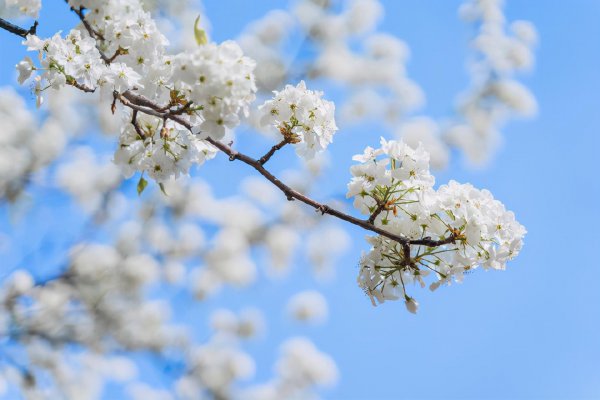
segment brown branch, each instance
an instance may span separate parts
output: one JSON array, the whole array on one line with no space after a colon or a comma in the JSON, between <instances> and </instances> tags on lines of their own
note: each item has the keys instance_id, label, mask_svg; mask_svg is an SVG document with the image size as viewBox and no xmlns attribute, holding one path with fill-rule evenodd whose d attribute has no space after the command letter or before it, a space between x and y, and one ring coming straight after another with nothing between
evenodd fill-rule
<instances>
[{"instance_id":1,"label":"brown branch","mask_svg":"<svg viewBox=\"0 0 600 400\"><path fill-rule=\"evenodd\" d=\"M312 207L317 211L323 214L328 214L340 219L398 242L403 243L410 243L409 239L404 236L394 234L362 220L320 203L294 190L285 184L263 167L260 161L237 151L225 144L209 137L204 139L230 157L230 161L238 160L252 167L283 192L288 200L298 200ZM187 121L179 116L160 112L161 106L142 96L136 94L131 91L127 91L122 94L116 94L121 102L126 106L134 110L158 117L170 119L188 129L192 130L191 124Z\"/></svg>"},{"instance_id":2,"label":"brown branch","mask_svg":"<svg viewBox=\"0 0 600 400\"><path fill-rule=\"evenodd\" d=\"M186 103L186 104L179 108L174 110L169 111L170 114L175 115L180 115L188 112L188 110L190 110L193 104L193 101L190 101ZM169 108L171 107L167 107L167 109Z\"/></svg>"},{"instance_id":3,"label":"brown branch","mask_svg":"<svg viewBox=\"0 0 600 400\"><path fill-rule=\"evenodd\" d=\"M35 35L39 21L35 21L33 25L27 30L11 23L3 18L0 18L0 28L23 38L25 38L29 35Z\"/></svg>"},{"instance_id":4,"label":"brown branch","mask_svg":"<svg viewBox=\"0 0 600 400\"><path fill-rule=\"evenodd\" d=\"M210 143L228 156L230 161L238 160L252 167L283 192L289 201L298 200L312 207L323 215L328 214L342 220L395 241L402 245L405 258L410 260L410 245L419 245L434 247L454 243L457 239L457 235L453 233L445 239L435 240L428 237L414 240L409 239L403 235L396 235L374 225L375 219L385 208L385 202L382 202L367 220L362 220L320 203L296 191L285 184L267 170L263 166L276 152L289 143L289 139L285 139L273 147L261 159L255 159L233 149L228 145L208 137L204 140ZM137 113L140 112L160 118L164 121L169 119L192 131L192 125L180 115L189 109L191 102L177 110L167 111L172 105L162 106L129 90L123 93L113 92L114 100L111 109L114 113L117 98L123 105L132 109L133 113L131 122L138 134L143 138L145 137L137 121ZM0 28L4 29L21 37L36 33L37 21L28 31L0 18ZM97 41L104 41L103 35L97 31L86 21L83 7L78 9L70 7L73 12L78 16L90 36ZM120 47L112 57L107 57L99 47L97 42L96 46L102 58L109 65L115 58L123 53ZM95 90L77 82L75 79L68 80L68 84L85 92L94 92Z\"/></svg>"},{"instance_id":5,"label":"brown branch","mask_svg":"<svg viewBox=\"0 0 600 400\"><path fill-rule=\"evenodd\" d=\"M83 12L85 9L81 7L77 9L73 7L70 7L70 10L74 12L79 18L90 36L91 37L96 40L96 47L103 61L107 64L109 64L119 55L118 52L114 55L112 60L102 51L98 45L98 41L104 41L104 36L99 32L94 29L85 18L85 14ZM68 4L68 0L64 0L67 2Z\"/></svg>"},{"instance_id":6,"label":"brown branch","mask_svg":"<svg viewBox=\"0 0 600 400\"><path fill-rule=\"evenodd\" d=\"M111 57L104 60L107 64L109 64L113 62L118 56L128 54L128 50L123 48L119 46L119 47ZM101 54L102 56L102 51L101 53L99 49L98 50Z\"/></svg>"},{"instance_id":7,"label":"brown branch","mask_svg":"<svg viewBox=\"0 0 600 400\"><path fill-rule=\"evenodd\" d=\"M136 132L140 137L143 140L147 139L145 134L140 127L138 122L137 119L138 110L133 110L131 122L132 126L133 125Z\"/></svg>"},{"instance_id":8,"label":"brown branch","mask_svg":"<svg viewBox=\"0 0 600 400\"><path fill-rule=\"evenodd\" d=\"M76 81L73 77L69 76L66 77L66 82L67 84L87 93L91 93L95 92L96 88L91 88L87 86Z\"/></svg>"},{"instance_id":9,"label":"brown branch","mask_svg":"<svg viewBox=\"0 0 600 400\"><path fill-rule=\"evenodd\" d=\"M261 165L264 165L274 154L274 153L282 148L287 144L290 143L288 138L285 138L280 142L272 147L265 155L261 157L258 161Z\"/></svg>"},{"instance_id":10,"label":"brown branch","mask_svg":"<svg viewBox=\"0 0 600 400\"><path fill-rule=\"evenodd\" d=\"M93 28L85 18L85 14L82 12L86 10L83 6L77 9L73 7L70 7L71 11L73 11L79 18L88 32L91 37L97 40L104 40L104 36L99 32L94 29ZM64 0L67 1L68 4L68 0Z\"/></svg>"},{"instance_id":11,"label":"brown branch","mask_svg":"<svg viewBox=\"0 0 600 400\"><path fill-rule=\"evenodd\" d=\"M451 235L446 238L439 240L434 240L429 237L423 238L424 239L411 240L408 242L412 245L421 245L431 247L436 247L447 244L454 243L456 242L457 237L453 232Z\"/></svg>"},{"instance_id":12,"label":"brown branch","mask_svg":"<svg viewBox=\"0 0 600 400\"><path fill-rule=\"evenodd\" d=\"M411 264L411 255L410 257L411 250L410 245L407 241L406 243L402 243L403 255L403 264L406 266L410 266Z\"/></svg>"},{"instance_id":13,"label":"brown branch","mask_svg":"<svg viewBox=\"0 0 600 400\"><path fill-rule=\"evenodd\" d=\"M375 220L380 213L383 212L386 206L386 202L385 201L381 201L373 212L368 219L367 222L371 224L374 224Z\"/></svg>"},{"instance_id":14,"label":"brown branch","mask_svg":"<svg viewBox=\"0 0 600 400\"><path fill-rule=\"evenodd\" d=\"M367 220L362 220L320 203L289 187L271 173L256 159L235 150L226 144L208 137L205 140L227 155L230 161L238 160L252 167L284 193L288 201L297 200L308 205L322 214L327 214L383 236L407 246L414 245L422 245L430 247L435 247L453 242L457 239L453 234L447 238L437 241L427 238L415 240L411 240L402 235L394 234L372 224ZM158 111L165 108L158 104L129 90L121 94L114 91L114 96L120 100L123 105L137 111L163 119L169 119L192 131L192 125L186 120L180 116Z\"/></svg>"}]
</instances>

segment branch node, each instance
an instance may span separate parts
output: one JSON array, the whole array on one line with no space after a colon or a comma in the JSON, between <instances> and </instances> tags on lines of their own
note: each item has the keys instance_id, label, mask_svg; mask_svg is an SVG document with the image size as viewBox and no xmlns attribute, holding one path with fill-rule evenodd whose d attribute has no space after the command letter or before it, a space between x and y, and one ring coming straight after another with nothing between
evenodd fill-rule
<instances>
[{"instance_id":1,"label":"branch node","mask_svg":"<svg viewBox=\"0 0 600 400\"><path fill-rule=\"evenodd\" d=\"M38 24L39 26L37 19L32 26L30 28L28 32L28 36L29 34L33 35L36 35Z\"/></svg>"},{"instance_id":2,"label":"branch node","mask_svg":"<svg viewBox=\"0 0 600 400\"><path fill-rule=\"evenodd\" d=\"M329 206L322 204L316 209L316 212L321 212L322 216L323 215L330 212L330 210Z\"/></svg>"},{"instance_id":3,"label":"branch node","mask_svg":"<svg viewBox=\"0 0 600 400\"><path fill-rule=\"evenodd\" d=\"M290 143L289 138L284 138L282 141L275 145L263 156L258 160L259 165L264 165L275 153L277 151L284 147L286 144Z\"/></svg>"},{"instance_id":4,"label":"branch node","mask_svg":"<svg viewBox=\"0 0 600 400\"><path fill-rule=\"evenodd\" d=\"M114 115L116 111L116 106L117 96L114 95L114 92L113 94L113 101L111 105L111 113Z\"/></svg>"}]
</instances>

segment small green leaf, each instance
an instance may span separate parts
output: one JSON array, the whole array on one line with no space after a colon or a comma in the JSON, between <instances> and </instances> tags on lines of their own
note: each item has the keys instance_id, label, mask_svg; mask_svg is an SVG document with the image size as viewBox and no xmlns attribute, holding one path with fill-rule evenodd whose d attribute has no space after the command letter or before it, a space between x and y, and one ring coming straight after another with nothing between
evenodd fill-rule
<instances>
[{"instance_id":1,"label":"small green leaf","mask_svg":"<svg viewBox=\"0 0 600 400\"><path fill-rule=\"evenodd\" d=\"M166 196L168 196L168 195L165 190L164 184L162 182L158 184L160 185L159 186L162 193Z\"/></svg>"},{"instance_id":2,"label":"small green leaf","mask_svg":"<svg viewBox=\"0 0 600 400\"><path fill-rule=\"evenodd\" d=\"M208 40L207 35L205 31L199 27L200 18L200 14L196 19L194 25L194 33L195 39L198 45L204 45L208 43Z\"/></svg>"},{"instance_id":3,"label":"small green leaf","mask_svg":"<svg viewBox=\"0 0 600 400\"><path fill-rule=\"evenodd\" d=\"M148 183L142 175L137 185L137 190L138 196L141 195L145 188L147 187Z\"/></svg>"}]
</instances>

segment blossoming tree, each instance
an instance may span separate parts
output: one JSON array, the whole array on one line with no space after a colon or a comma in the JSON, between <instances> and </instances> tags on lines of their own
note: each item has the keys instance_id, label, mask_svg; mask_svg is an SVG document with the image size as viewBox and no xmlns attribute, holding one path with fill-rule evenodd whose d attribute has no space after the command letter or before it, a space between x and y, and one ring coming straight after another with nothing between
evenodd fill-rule
<instances>
[{"instance_id":1,"label":"blossoming tree","mask_svg":"<svg viewBox=\"0 0 600 400\"><path fill-rule=\"evenodd\" d=\"M51 172L56 186L77 201L90 220L86 228L107 233L91 241L83 234L51 275L39 276L25 267L10 273L3 286L1 328L8 341L2 368L10 387L30 398L98 398L107 381L119 381L134 398L241 398L260 399L307 398L319 386L333 383L338 375L334 361L306 338L292 338L282 344L275 376L267 383L240 385L238 381L252 374L254 362L243 350L243 341L259 333L266 321L259 309L218 310L210 316L211 336L199 342L185 325L170 317L169 286L186 290L190 303L211 298L226 286L247 287L256 280L257 249L267 250L272 275L286 270L298 248L304 247L317 275L322 274L348 246L347 229L352 226L368 233L358 272L358 285L373 305L400 299L411 314L418 311L413 285L434 289L463 279L465 272L479 268L501 270L520 252L526 230L491 192L453 181L436 187L430 167L445 168L454 147L475 164L487 161L498 145L500 128L510 117L535 113L535 98L514 77L518 71L532 66L536 32L525 20L506 24L500 0L469 0L461 7L460 16L476 25L470 88L458 98L457 114L445 123L413 115L424 95L404 71L409 49L399 38L375 30L383 7L377 0L351 0L338 7L325 0L299 0L288 11L274 11L249 26L236 41L213 43L206 32L207 17L188 12L195 5L185 2L126 0L70 0L57 6L77 16L80 24L50 37L37 36L38 20L29 28L17 25L19 14L38 18L40 0L0 0L2 40L22 40L27 54L17 66L19 84L31 83L39 111L32 110L12 88L0 89L0 112L4 128L0 136L0 195L8 208L15 206ZM325 167L327 146L334 146L338 127L375 115L389 124L379 144L355 151L346 195L356 210L310 196L312 186ZM221 177L188 174L221 153L231 161L229 168L249 167L255 172L240 184L239 196L217 197L210 188ZM147 351L166 362L178 361L167 390L152 388L139 372L134 354ZM327 317L327 302L317 290L293 294L287 307L290 315L303 322L321 321ZM272 141L272 147L255 157L239 145L234 133L240 125ZM268 163L292 146L305 167L282 178L274 173ZM307 62L291 62L284 38L296 34L317 49ZM342 85L349 94L337 109L317 87L327 81ZM73 145L74 138L99 136L110 143L112 156L90 143ZM125 186L134 179L137 199Z\"/></svg>"}]
</instances>

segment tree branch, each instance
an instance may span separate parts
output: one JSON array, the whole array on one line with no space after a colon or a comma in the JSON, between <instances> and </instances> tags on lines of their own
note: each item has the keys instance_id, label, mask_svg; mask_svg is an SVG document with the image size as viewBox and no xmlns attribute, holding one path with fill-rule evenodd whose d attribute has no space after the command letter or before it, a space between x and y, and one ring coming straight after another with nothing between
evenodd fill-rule
<instances>
[{"instance_id":1,"label":"tree branch","mask_svg":"<svg viewBox=\"0 0 600 400\"><path fill-rule=\"evenodd\" d=\"M369 223L373 225L378 215L385 209L386 205L386 201L384 200L380 202L377 207L370 216L367 221Z\"/></svg>"},{"instance_id":2,"label":"tree branch","mask_svg":"<svg viewBox=\"0 0 600 400\"><path fill-rule=\"evenodd\" d=\"M428 238L415 240L411 240L404 236L391 233L370 223L366 220L362 220L320 203L308 197L286 185L266 169L263 166L260 161L233 149L228 145L208 137L205 140L210 143L228 156L230 161L238 160L252 167L284 193L288 201L297 200L310 206L323 214L327 214L383 236L400 243L410 245L422 245L430 247L436 247L444 244L453 243L455 239L454 235L439 241ZM192 127L189 122L177 115L171 113L158 111L163 108L159 105L144 97L129 91L119 94L115 94L124 105L134 110L161 118L170 119L191 131Z\"/></svg>"},{"instance_id":3,"label":"tree branch","mask_svg":"<svg viewBox=\"0 0 600 400\"><path fill-rule=\"evenodd\" d=\"M429 237L426 237L422 239L412 240L411 239L409 243L412 245L421 245L431 247L435 247L456 242L457 238L457 237L453 232L451 235L446 238L439 240L434 240Z\"/></svg>"},{"instance_id":4,"label":"tree branch","mask_svg":"<svg viewBox=\"0 0 600 400\"><path fill-rule=\"evenodd\" d=\"M91 88L85 85L78 82L73 78L67 75L66 79L66 83L82 91L87 93L91 93L95 92L96 88Z\"/></svg>"},{"instance_id":5,"label":"tree branch","mask_svg":"<svg viewBox=\"0 0 600 400\"><path fill-rule=\"evenodd\" d=\"M133 110L131 122L132 126L133 125L136 132L139 135L142 140L144 140L146 139L146 135L144 133L141 129L137 120L137 116L138 112L137 110Z\"/></svg>"},{"instance_id":6,"label":"tree branch","mask_svg":"<svg viewBox=\"0 0 600 400\"><path fill-rule=\"evenodd\" d=\"M33 25L28 29L30 30L25 29L13 24L2 18L0 18L0 28L23 38L25 38L29 35L35 35L39 21L35 21Z\"/></svg>"},{"instance_id":7,"label":"tree branch","mask_svg":"<svg viewBox=\"0 0 600 400\"><path fill-rule=\"evenodd\" d=\"M282 148L287 144L290 143L287 137L279 143L274 146L263 156L258 160L261 165L264 165L274 154L274 153Z\"/></svg>"},{"instance_id":8,"label":"tree branch","mask_svg":"<svg viewBox=\"0 0 600 400\"><path fill-rule=\"evenodd\" d=\"M85 10L82 6L78 9L70 6L70 10L74 12L78 16L85 28L89 35L98 42L99 41L104 41L104 36L99 32L94 29L85 18L85 14L82 12ZM115 54L112 59L107 56L100 48L96 42L96 47L98 50L102 59L106 64L109 64L119 55L118 50ZM65 0L67 3L68 5L68 0Z\"/></svg>"},{"instance_id":9,"label":"tree branch","mask_svg":"<svg viewBox=\"0 0 600 400\"><path fill-rule=\"evenodd\" d=\"M272 156L275 152L287 144L289 140L285 139L270 149L264 156L257 160L233 149L228 145L207 137L205 140L227 155L230 161L238 160L252 167L283 192L289 201L298 200L312 207L323 215L327 214L383 236L407 246L414 245L422 245L432 247L455 242L454 233L448 238L438 241L429 239L411 240L402 235L397 235L373 225L374 219L362 220L318 202L294 190L285 184L267 170L263 166ZM114 97L127 107L131 108L135 112L140 112L160 118L164 120L169 119L192 131L192 125L185 119L181 117L179 113L168 111L169 107L162 106L129 90L123 93L113 92ZM103 40L99 33L94 30L85 19L82 8L78 9L71 8L79 17L90 35L95 38ZM98 48L103 59L108 65L111 60Z\"/></svg>"}]
</instances>

